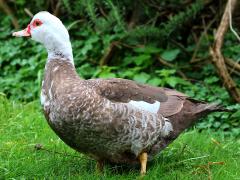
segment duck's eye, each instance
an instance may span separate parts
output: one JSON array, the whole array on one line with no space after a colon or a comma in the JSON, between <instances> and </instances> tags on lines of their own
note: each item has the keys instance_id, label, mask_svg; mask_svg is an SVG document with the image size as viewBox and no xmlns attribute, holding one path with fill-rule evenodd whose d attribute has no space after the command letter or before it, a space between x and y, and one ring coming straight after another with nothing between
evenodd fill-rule
<instances>
[{"instance_id":1,"label":"duck's eye","mask_svg":"<svg viewBox=\"0 0 240 180\"><path fill-rule=\"evenodd\" d=\"M34 28L35 27L39 26L43 23L39 20L35 20L33 24Z\"/></svg>"}]
</instances>

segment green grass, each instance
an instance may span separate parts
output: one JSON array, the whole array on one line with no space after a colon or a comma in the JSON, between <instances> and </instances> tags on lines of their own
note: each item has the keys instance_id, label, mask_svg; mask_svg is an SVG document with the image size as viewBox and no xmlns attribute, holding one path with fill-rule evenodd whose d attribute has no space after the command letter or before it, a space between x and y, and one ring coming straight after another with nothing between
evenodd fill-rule
<instances>
[{"instance_id":1,"label":"green grass","mask_svg":"<svg viewBox=\"0 0 240 180\"><path fill-rule=\"evenodd\" d=\"M135 179L139 178L139 167L133 167L125 165L117 166L105 165L104 174L98 176L95 172L95 161L85 156L74 151L64 144L53 132L49 127L41 112L39 102L37 101L26 104L25 105L8 100L0 95L0 179L41 179L45 178L52 179ZM214 179L240 179L240 139L226 138L220 132L216 133L211 133L211 131L206 131L199 133L195 130L183 134L172 144L156 157L154 161L148 165L148 171L144 179L205 179L209 178ZM41 144L44 149L37 150L35 147L36 144Z\"/></svg>"}]
</instances>

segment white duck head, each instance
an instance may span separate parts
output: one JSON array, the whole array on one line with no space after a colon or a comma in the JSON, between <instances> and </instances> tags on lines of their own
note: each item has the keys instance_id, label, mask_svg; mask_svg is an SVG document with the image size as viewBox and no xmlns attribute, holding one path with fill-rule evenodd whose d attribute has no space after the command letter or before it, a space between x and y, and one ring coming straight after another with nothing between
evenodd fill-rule
<instances>
[{"instance_id":1,"label":"white duck head","mask_svg":"<svg viewBox=\"0 0 240 180\"><path fill-rule=\"evenodd\" d=\"M42 11L42 12L37 13L33 18L29 25L28 24L27 28L21 31L15 32L14 31L13 36L21 37L25 36L29 36L34 40L43 44L47 50L48 52L48 59L50 60L54 58L62 58L70 60L73 65L73 60L72 49L68 32L64 25L63 24L60 19L46 11Z\"/></svg>"}]
</instances>

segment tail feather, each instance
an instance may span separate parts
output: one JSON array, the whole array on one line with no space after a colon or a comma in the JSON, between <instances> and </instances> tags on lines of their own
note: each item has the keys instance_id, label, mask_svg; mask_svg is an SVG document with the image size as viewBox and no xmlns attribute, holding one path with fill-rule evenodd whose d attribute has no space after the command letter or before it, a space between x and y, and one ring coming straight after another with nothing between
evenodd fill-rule
<instances>
[{"instance_id":1,"label":"tail feather","mask_svg":"<svg viewBox=\"0 0 240 180\"><path fill-rule=\"evenodd\" d=\"M217 103L212 103L210 104L206 103L202 103L198 105L196 109L197 109L196 111L196 115L200 115L201 117L206 115L212 112L232 112L231 110L227 109L226 108L222 106Z\"/></svg>"},{"instance_id":2,"label":"tail feather","mask_svg":"<svg viewBox=\"0 0 240 180\"><path fill-rule=\"evenodd\" d=\"M169 119L173 126L173 139L175 139L181 132L190 127L197 121L201 118L213 112L231 112L231 110L229 110L216 103L211 103L211 104L204 102L193 100L186 100L184 103L183 107L180 112L171 116L167 117Z\"/></svg>"}]
</instances>

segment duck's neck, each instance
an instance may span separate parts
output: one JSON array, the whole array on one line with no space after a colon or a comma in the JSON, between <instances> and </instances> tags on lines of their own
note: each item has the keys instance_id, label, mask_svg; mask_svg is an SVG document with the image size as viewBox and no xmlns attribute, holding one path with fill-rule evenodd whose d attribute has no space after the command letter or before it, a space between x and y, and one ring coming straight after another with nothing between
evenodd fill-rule
<instances>
[{"instance_id":1,"label":"duck's neck","mask_svg":"<svg viewBox=\"0 0 240 180\"><path fill-rule=\"evenodd\" d=\"M58 79L59 83L60 81L64 81L67 79L72 79L79 78L79 77L73 64L72 64L70 59L67 59L63 57L59 58L56 58L48 59L48 61L45 66L45 70L44 77L45 81L47 78L50 82L51 81L55 79Z\"/></svg>"},{"instance_id":2,"label":"duck's neck","mask_svg":"<svg viewBox=\"0 0 240 180\"><path fill-rule=\"evenodd\" d=\"M53 88L52 90L52 86L56 87L58 86L59 87L68 86L70 82L71 83L74 82L80 79L78 75L74 66L68 59L60 58L62 59L57 58L53 59L49 59L45 66L44 78L42 84L42 88L47 96L50 91L49 91L50 89L53 94L56 88Z\"/></svg>"},{"instance_id":3,"label":"duck's neck","mask_svg":"<svg viewBox=\"0 0 240 180\"><path fill-rule=\"evenodd\" d=\"M57 40L54 40L45 44L44 44L47 50L48 54L48 61L52 60L53 59L60 59L65 60L69 62L74 66L73 56L72 51L72 49L70 41L69 41L62 42Z\"/></svg>"},{"instance_id":4,"label":"duck's neck","mask_svg":"<svg viewBox=\"0 0 240 180\"><path fill-rule=\"evenodd\" d=\"M53 99L59 96L58 92L62 90L60 89L64 89L65 93L67 93L72 90L71 89L71 83L74 83L80 80L81 80L78 75L73 64L68 59L62 58L61 59L57 58L51 58L53 59L48 59L48 61L45 66L44 78L42 82L41 99L41 103L43 106L45 111L48 111L49 106Z\"/></svg>"}]
</instances>

